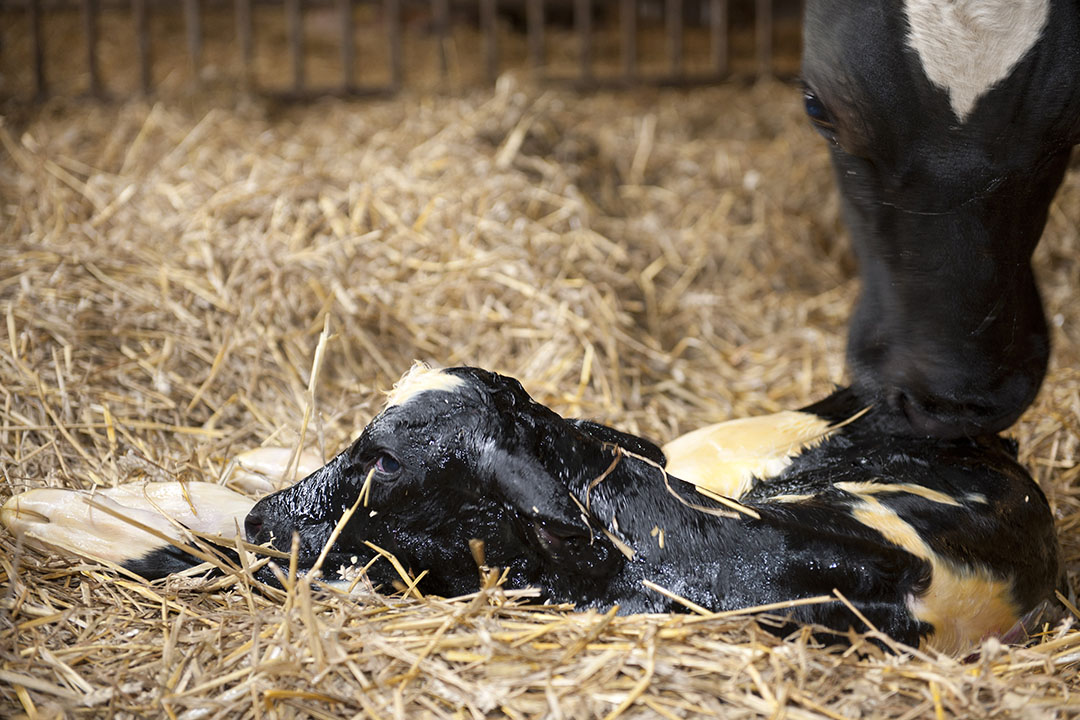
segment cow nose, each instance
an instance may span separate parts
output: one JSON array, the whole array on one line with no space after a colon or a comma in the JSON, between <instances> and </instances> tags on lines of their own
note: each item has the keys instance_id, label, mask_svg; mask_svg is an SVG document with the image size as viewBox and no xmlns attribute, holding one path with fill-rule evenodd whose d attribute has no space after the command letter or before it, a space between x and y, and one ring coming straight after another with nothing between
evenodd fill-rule
<instances>
[{"instance_id":1,"label":"cow nose","mask_svg":"<svg viewBox=\"0 0 1080 720\"><path fill-rule=\"evenodd\" d=\"M963 388L966 392L956 391L954 386L944 383L939 386L947 389L936 392L927 385L926 377L909 374L898 378L882 377L887 384L883 393L886 404L903 417L914 434L945 439L995 433L1005 430L1013 423L1032 400L1038 389L1039 379L1020 373L1000 382L988 382L989 389L979 388Z\"/></svg>"},{"instance_id":2,"label":"cow nose","mask_svg":"<svg viewBox=\"0 0 1080 720\"><path fill-rule=\"evenodd\" d=\"M256 508L249 512L244 521L245 534L248 542L255 543L259 543L262 541L259 538L264 526L264 522L263 518Z\"/></svg>"}]
</instances>

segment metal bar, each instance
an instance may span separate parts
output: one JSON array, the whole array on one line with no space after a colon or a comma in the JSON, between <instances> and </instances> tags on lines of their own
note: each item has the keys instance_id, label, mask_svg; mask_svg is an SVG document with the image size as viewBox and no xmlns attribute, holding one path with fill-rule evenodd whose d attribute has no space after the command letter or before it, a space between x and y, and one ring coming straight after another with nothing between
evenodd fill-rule
<instances>
[{"instance_id":1,"label":"metal bar","mask_svg":"<svg viewBox=\"0 0 1080 720\"><path fill-rule=\"evenodd\" d=\"M496 0L480 0L480 22L483 40L486 76L489 82L494 82L498 75L498 44L496 34L497 27L496 20Z\"/></svg>"},{"instance_id":2,"label":"metal bar","mask_svg":"<svg viewBox=\"0 0 1080 720\"><path fill-rule=\"evenodd\" d=\"M637 71L637 5L636 0L620 0L620 12L621 50L623 74L628 81L632 81L636 77Z\"/></svg>"},{"instance_id":3,"label":"metal bar","mask_svg":"<svg viewBox=\"0 0 1080 720\"><path fill-rule=\"evenodd\" d=\"M727 0L710 0L710 41L711 63L712 67L717 73L722 75L728 73L728 58L729 54L728 39L728 5Z\"/></svg>"},{"instance_id":4,"label":"metal bar","mask_svg":"<svg viewBox=\"0 0 1080 720\"><path fill-rule=\"evenodd\" d=\"M355 84L354 72L355 56L355 33L353 15L352 0L338 0L338 9L340 17L342 35L341 40L342 86L346 91Z\"/></svg>"},{"instance_id":5,"label":"metal bar","mask_svg":"<svg viewBox=\"0 0 1080 720\"><path fill-rule=\"evenodd\" d=\"M133 21L135 29L140 81L139 85L142 95L149 95L152 90L151 49L147 3L146 0L132 0Z\"/></svg>"},{"instance_id":6,"label":"metal bar","mask_svg":"<svg viewBox=\"0 0 1080 720\"><path fill-rule=\"evenodd\" d=\"M584 81L577 74L547 74L544 78L545 84L585 91L592 91L604 89L625 90L646 87L692 88L723 83L728 78L711 72L705 73L683 73L676 75L666 73L659 75L640 75L632 80L628 80L620 74L595 76Z\"/></svg>"},{"instance_id":7,"label":"metal bar","mask_svg":"<svg viewBox=\"0 0 1080 720\"><path fill-rule=\"evenodd\" d=\"M589 81L593 78L592 65L592 0L575 0L574 13L575 26L579 43L579 54L580 76L583 81Z\"/></svg>"},{"instance_id":8,"label":"metal bar","mask_svg":"<svg viewBox=\"0 0 1080 720\"><path fill-rule=\"evenodd\" d=\"M30 0L27 6L28 17L31 28L31 37L34 75L35 81L35 91L38 98L44 98L47 92L47 87L45 71L43 26L41 14L41 0Z\"/></svg>"},{"instance_id":9,"label":"metal bar","mask_svg":"<svg viewBox=\"0 0 1080 720\"><path fill-rule=\"evenodd\" d=\"M236 0L236 32L242 68L244 87L249 90L253 88L254 82L254 74L253 70L254 58L252 11L251 0Z\"/></svg>"},{"instance_id":10,"label":"metal bar","mask_svg":"<svg viewBox=\"0 0 1080 720\"><path fill-rule=\"evenodd\" d=\"M97 19L98 13L98 0L82 0L82 17L87 55L87 69L89 77L89 93L95 97L101 97L103 93L97 53L98 33Z\"/></svg>"},{"instance_id":11,"label":"metal bar","mask_svg":"<svg viewBox=\"0 0 1080 720\"><path fill-rule=\"evenodd\" d=\"M540 69L545 63L544 14L543 0L527 0L526 9L526 15L529 61L532 69Z\"/></svg>"},{"instance_id":12,"label":"metal bar","mask_svg":"<svg viewBox=\"0 0 1080 720\"><path fill-rule=\"evenodd\" d=\"M432 0L432 13L435 25L435 30L438 46L437 51L439 66L440 78L445 82L449 76L448 38L449 26L449 7L448 0Z\"/></svg>"},{"instance_id":13,"label":"metal bar","mask_svg":"<svg viewBox=\"0 0 1080 720\"><path fill-rule=\"evenodd\" d=\"M288 89L267 89L260 91L260 96L282 102L291 103L308 103L322 98L329 97L352 99L385 98L394 97L395 91L387 85L370 86L358 85L346 90L339 86L325 87L306 87L299 91Z\"/></svg>"},{"instance_id":14,"label":"metal bar","mask_svg":"<svg viewBox=\"0 0 1080 720\"><path fill-rule=\"evenodd\" d=\"M763 76L772 75L773 35L773 13L772 0L756 0L756 37L758 74Z\"/></svg>"},{"instance_id":15,"label":"metal bar","mask_svg":"<svg viewBox=\"0 0 1080 720\"><path fill-rule=\"evenodd\" d=\"M682 0L666 0L665 6L666 14L665 22L667 33L667 46L670 68L672 74L677 74L681 71L683 62L683 5Z\"/></svg>"},{"instance_id":16,"label":"metal bar","mask_svg":"<svg viewBox=\"0 0 1080 720\"><path fill-rule=\"evenodd\" d=\"M285 17L287 37L292 64L293 87L295 91L301 91L305 84L304 69L305 71L303 39L303 20L300 0L285 0Z\"/></svg>"},{"instance_id":17,"label":"metal bar","mask_svg":"<svg viewBox=\"0 0 1080 720\"><path fill-rule=\"evenodd\" d=\"M401 0L385 0L384 7L386 18L386 25L389 42L390 87L395 91L401 88L403 79L402 32Z\"/></svg>"},{"instance_id":18,"label":"metal bar","mask_svg":"<svg viewBox=\"0 0 1080 720\"><path fill-rule=\"evenodd\" d=\"M200 71L201 65L202 43L201 10L199 0L184 0L184 12L187 43L193 83L196 86L200 84Z\"/></svg>"}]
</instances>

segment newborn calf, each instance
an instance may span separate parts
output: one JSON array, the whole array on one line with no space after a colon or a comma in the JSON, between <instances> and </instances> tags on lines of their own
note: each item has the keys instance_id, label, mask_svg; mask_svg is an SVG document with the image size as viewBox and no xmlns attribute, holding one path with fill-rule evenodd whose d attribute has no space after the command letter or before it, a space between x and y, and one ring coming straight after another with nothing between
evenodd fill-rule
<instances>
[{"instance_id":1,"label":"newborn calf","mask_svg":"<svg viewBox=\"0 0 1080 720\"><path fill-rule=\"evenodd\" d=\"M1052 517L1044 495L1016 460L1013 447L997 437L930 441L882 434L873 409L866 411L844 390L804 411L723 423L683 437L668 446L669 459L651 442L594 423L563 418L533 401L515 380L474 368L418 369L406 375L391 394L387 405L351 447L297 485L261 499L245 517L247 539L289 552L294 534L299 538L299 568L312 568L345 511L357 508L322 561L325 578L349 577L349 568L366 566L379 549L393 554L427 592L451 597L475 591L480 583L475 549L481 541L484 564L504 569L506 587L538 587L545 599L630 613L684 610L673 595L710 610L721 611L840 593L865 619L894 638L916 646L924 640L945 651L959 650L987 635L1004 633L1052 594L1059 567ZM866 626L840 599L788 609L793 622L816 623L841 632ZM366 572L376 586L388 587L401 578L389 562L378 560ZM139 570L150 575L144 554Z\"/></svg>"}]
</instances>

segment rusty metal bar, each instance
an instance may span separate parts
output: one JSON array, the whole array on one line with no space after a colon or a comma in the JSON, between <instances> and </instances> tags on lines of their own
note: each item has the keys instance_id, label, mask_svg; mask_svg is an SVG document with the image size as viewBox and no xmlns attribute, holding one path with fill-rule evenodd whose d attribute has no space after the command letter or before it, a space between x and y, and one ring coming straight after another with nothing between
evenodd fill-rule
<instances>
[{"instance_id":1,"label":"rusty metal bar","mask_svg":"<svg viewBox=\"0 0 1080 720\"><path fill-rule=\"evenodd\" d=\"M33 69L35 81L35 90L38 98L43 98L47 92L47 87L45 71L43 26L41 14L41 0L30 0L27 6L28 18L30 24L33 62Z\"/></svg>"},{"instance_id":2,"label":"rusty metal bar","mask_svg":"<svg viewBox=\"0 0 1080 720\"><path fill-rule=\"evenodd\" d=\"M358 85L346 90L338 86L334 86L322 88L305 88L299 91L288 89L260 89L260 97L268 98L285 103L309 103L323 98L330 97L348 99L382 99L394 97L396 91L385 84L377 86Z\"/></svg>"},{"instance_id":3,"label":"rusty metal bar","mask_svg":"<svg viewBox=\"0 0 1080 720\"><path fill-rule=\"evenodd\" d=\"M710 20L710 42L711 66L716 73L723 75L727 73L729 49L728 42L728 5L727 0L710 0L709 16Z\"/></svg>"},{"instance_id":4,"label":"rusty metal bar","mask_svg":"<svg viewBox=\"0 0 1080 720\"><path fill-rule=\"evenodd\" d=\"M338 10L340 18L342 36L341 41L342 86L346 91L355 84L354 72L355 56L355 37L352 0L338 0Z\"/></svg>"},{"instance_id":5,"label":"rusty metal bar","mask_svg":"<svg viewBox=\"0 0 1080 720\"><path fill-rule=\"evenodd\" d=\"M623 75L628 82L633 81L637 73L637 5L636 0L620 0L620 20L621 50Z\"/></svg>"},{"instance_id":6,"label":"rusty metal bar","mask_svg":"<svg viewBox=\"0 0 1080 720\"><path fill-rule=\"evenodd\" d=\"M184 0L184 11L186 35L193 84L197 86L200 84L200 76L202 45L202 34L201 11L199 0Z\"/></svg>"},{"instance_id":7,"label":"rusty metal bar","mask_svg":"<svg viewBox=\"0 0 1080 720\"><path fill-rule=\"evenodd\" d=\"M755 13L756 27L757 62L759 75L767 76L772 74L773 36L773 13L772 0L757 0Z\"/></svg>"},{"instance_id":8,"label":"rusty metal bar","mask_svg":"<svg viewBox=\"0 0 1080 720\"><path fill-rule=\"evenodd\" d=\"M98 33L97 19L98 15L98 0L82 0L81 9L84 35L86 43L87 59L87 69L89 77L89 93L95 97L100 97L103 93L97 53Z\"/></svg>"},{"instance_id":9,"label":"rusty metal bar","mask_svg":"<svg viewBox=\"0 0 1080 720\"><path fill-rule=\"evenodd\" d=\"M543 0L526 0L526 16L528 51L530 65L534 69L539 69L545 63L544 36L544 13Z\"/></svg>"},{"instance_id":10,"label":"rusty metal bar","mask_svg":"<svg viewBox=\"0 0 1080 720\"><path fill-rule=\"evenodd\" d=\"M293 89L298 92L305 87L305 71L303 37L303 18L300 0L285 0L284 4L287 39L292 65Z\"/></svg>"},{"instance_id":11,"label":"rusty metal bar","mask_svg":"<svg viewBox=\"0 0 1080 720\"><path fill-rule=\"evenodd\" d=\"M401 5L400 0L385 0L384 9L386 16L386 25L389 42L390 86L395 92L401 88L403 80L402 25Z\"/></svg>"},{"instance_id":12,"label":"rusty metal bar","mask_svg":"<svg viewBox=\"0 0 1080 720\"><path fill-rule=\"evenodd\" d=\"M683 59L683 5L682 0L666 0L665 7L666 14L665 23L667 34L667 46L670 70L674 75L682 71Z\"/></svg>"},{"instance_id":13,"label":"rusty metal bar","mask_svg":"<svg viewBox=\"0 0 1080 720\"><path fill-rule=\"evenodd\" d=\"M236 18L236 32L243 76L243 82L246 89L250 90L254 84L254 74L253 70L254 56L252 6L252 0L236 0L235 10Z\"/></svg>"},{"instance_id":14,"label":"rusty metal bar","mask_svg":"<svg viewBox=\"0 0 1080 720\"><path fill-rule=\"evenodd\" d=\"M448 0L432 0L432 12L438 46L437 51L439 66L440 78L445 82L449 76L449 59L448 55L449 31L449 9Z\"/></svg>"},{"instance_id":15,"label":"rusty metal bar","mask_svg":"<svg viewBox=\"0 0 1080 720\"><path fill-rule=\"evenodd\" d=\"M575 0L574 17L576 32L578 36L579 48L580 80L585 81L591 81L593 77L592 66L593 47L592 26L592 0Z\"/></svg>"},{"instance_id":16,"label":"rusty metal bar","mask_svg":"<svg viewBox=\"0 0 1080 720\"><path fill-rule=\"evenodd\" d=\"M480 0L480 24L483 37L483 42L486 76L489 82L493 82L498 78L498 45L496 33L497 29L497 13L496 0Z\"/></svg>"},{"instance_id":17,"label":"rusty metal bar","mask_svg":"<svg viewBox=\"0 0 1080 720\"><path fill-rule=\"evenodd\" d=\"M581 90L583 87L589 91L604 90L626 90L632 88L674 88L689 89L718 84L724 81L726 77L710 72L708 73L681 73L675 76L668 73L656 74L639 74L632 83L628 83L625 78L618 74L595 76L585 83L575 74L546 74L544 80L547 85Z\"/></svg>"},{"instance_id":18,"label":"rusty metal bar","mask_svg":"<svg viewBox=\"0 0 1080 720\"><path fill-rule=\"evenodd\" d=\"M139 66L140 90L143 95L149 95L152 91L151 49L147 0L132 0L133 20L136 38L137 53Z\"/></svg>"}]
</instances>

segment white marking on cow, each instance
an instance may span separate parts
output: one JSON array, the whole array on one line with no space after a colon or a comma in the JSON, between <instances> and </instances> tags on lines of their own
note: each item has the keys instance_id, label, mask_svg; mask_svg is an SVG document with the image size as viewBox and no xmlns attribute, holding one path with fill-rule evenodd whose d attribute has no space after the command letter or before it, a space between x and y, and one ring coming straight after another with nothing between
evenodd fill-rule
<instances>
[{"instance_id":1,"label":"white marking on cow","mask_svg":"<svg viewBox=\"0 0 1080 720\"><path fill-rule=\"evenodd\" d=\"M836 429L829 421L814 414L795 411L783 411L769 415L731 420L704 427L674 439L662 448L668 462L665 468L669 474L697 486L699 490L706 491L737 499L752 487L754 479L766 480L783 472L800 453L823 442Z\"/></svg>"},{"instance_id":2,"label":"white marking on cow","mask_svg":"<svg viewBox=\"0 0 1080 720\"><path fill-rule=\"evenodd\" d=\"M835 488L857 496L883 494L907 494L914 495L933 502L958 507L962 506L955 498L942 492L913 483L898 483L852 482L842 481L834 483Z\"/></svg>"},{"instance_id":3,"label":"white marking on cow","mask_svg":"<svg viewBox=\"0 0 1080 720\"><path fill-rule=\"evenodd\" d=\"M426 391L444 391L451 392L463 386L465 382L462 378L449 374L442 370L433 369L425 364L417 362L411 367L393 387L387 395L386 408L401 405L405 403Z\"/></svg>"},{"instance_id":4,"label":"white marking on cow","mask_svg":"<svg viewBox=\"0 0 1080 720\"><path fill-rule=\"evenodd\" d=\"M914 617L933 626L933 633L927 640L930 645L947 654L968 649L985 636L1005 633L1015 624L1019 616L1019 610L1012 599L1011 580L998 578L993 571L977 563L959 564L936 553L915 528L871 494L859 494L859 502L850 510L857 521L879 532L885 539L914 555L929 562L932 574L929 588L921 595L907 597L908 608Z\"/></svg>"},{"instance_id":5,"label":"white marking on cow","mask_svg":"<svg viewBox=\"0 0 1080 720\"><path fill-rule=\"evenodd\" d=\"M1049 13L1049 0L905 0L904 4L909 26L908 43L918 54L925 74L930 81L948 92L952 109L961 122L966 120L979 98L1000 81L1006 78L1021 59L1037 42L1046 25Z\"/></svg>"}]
</instances>

